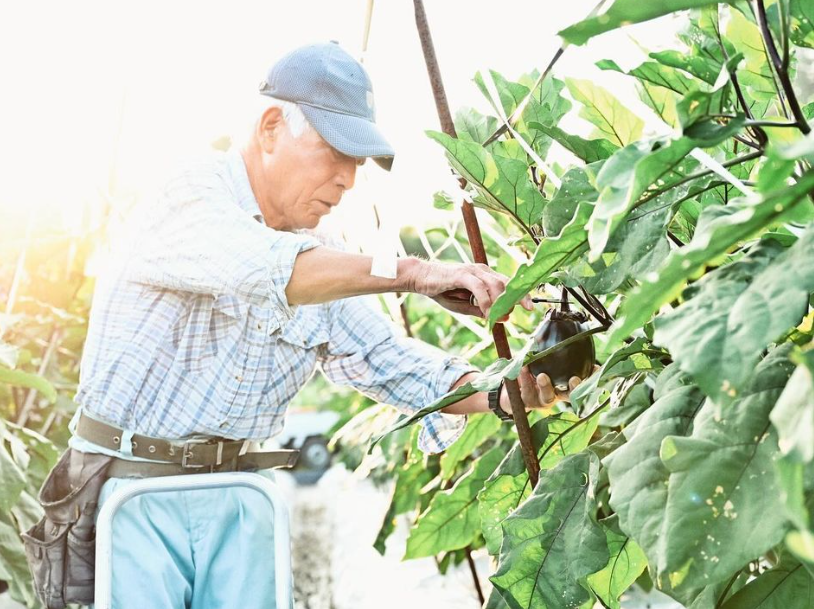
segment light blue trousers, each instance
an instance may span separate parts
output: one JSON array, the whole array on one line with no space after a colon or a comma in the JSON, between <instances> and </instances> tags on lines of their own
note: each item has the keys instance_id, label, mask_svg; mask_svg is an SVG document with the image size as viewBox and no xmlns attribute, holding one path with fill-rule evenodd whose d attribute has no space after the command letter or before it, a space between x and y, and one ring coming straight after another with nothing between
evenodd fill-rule
<instances>
[{"instance_id":1,"label":"light blue trousers","mask_svg":"<svg viewBox=\"0 0 814 609\"><path fill-rule=\"evenodd\" d=\"M112 608L119 609L275 609L273 512L268 499L257 490L242 487L154 493L138 496L126 502L116 514L113 523ZM100 507L114 490L131 483L133 479L111 478L104 484L100 497ZM271 472L261 472L271 477Z\"/></svg>"}]
</instances>

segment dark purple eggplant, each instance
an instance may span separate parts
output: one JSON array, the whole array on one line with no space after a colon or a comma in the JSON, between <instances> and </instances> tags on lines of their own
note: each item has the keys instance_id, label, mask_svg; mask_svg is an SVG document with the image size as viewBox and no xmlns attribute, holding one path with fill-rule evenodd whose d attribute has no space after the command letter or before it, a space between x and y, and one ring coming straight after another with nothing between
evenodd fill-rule
<instances>
[{"instance_id":1,"label":"dark purple eggplant","mask_svg":"<svg viewBox=\"0 0 814 609\"><path fill-rule=\"evenodd\" d=\"M593 371L595 360L595 349L592 336L588 336L530 364L529 369L536 376L543 372L550 377L553 384L559 391L568 391L568 379L575 376L585 380ZM543 351L583 331L583 323L588 320L583 313L570 311L565 295L560 309L552 308L546 314L544 320L535 332L531 353L537 353Z\"/></svg>"}]
</instances>

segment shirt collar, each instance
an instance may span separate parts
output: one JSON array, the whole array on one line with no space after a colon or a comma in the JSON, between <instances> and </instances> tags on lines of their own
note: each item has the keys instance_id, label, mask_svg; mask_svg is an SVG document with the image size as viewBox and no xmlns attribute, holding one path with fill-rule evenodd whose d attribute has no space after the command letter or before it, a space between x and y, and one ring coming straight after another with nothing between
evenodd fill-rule
<instances>
[{"instance_id":1,"label":"shirt collar","mask_svg":"<svg viewBox=\"0 0 814 609\"><path fill-rule=\"evenodd\" d=\"M231 174L236 191L237 198L237 202L240 208L250 214L258 221L265 224L259 205L255 197L251 187L245 163L241 154L238 149L233 148L226 153L229 170Z\"/></svg>"}]
</instances>

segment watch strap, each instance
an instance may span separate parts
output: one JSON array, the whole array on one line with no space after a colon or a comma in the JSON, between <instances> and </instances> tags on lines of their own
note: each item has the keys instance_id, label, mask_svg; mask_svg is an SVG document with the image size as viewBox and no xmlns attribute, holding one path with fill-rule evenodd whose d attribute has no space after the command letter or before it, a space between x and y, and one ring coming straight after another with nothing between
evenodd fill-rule
<instances>
[{"instance_id":1,"label":"watch strap","mask_svg":"<svg viewBox=\"0 0 814 609\"><path fill-rule=\"evenodd\" d=\"M514 418L500 407L500 394L504 384L502 379L500 383L496 388L489 391L487 400L489 409L499 418L504 421L512 421Z\"/></svg>"}]
</instances>

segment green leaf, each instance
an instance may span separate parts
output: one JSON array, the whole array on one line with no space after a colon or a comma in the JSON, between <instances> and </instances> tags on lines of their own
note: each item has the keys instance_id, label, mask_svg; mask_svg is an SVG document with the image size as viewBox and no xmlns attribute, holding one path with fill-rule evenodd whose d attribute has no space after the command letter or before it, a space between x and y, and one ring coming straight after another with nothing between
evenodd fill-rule
<instances>
[{"instance_id":1,"label":"green leaf","mask_svg":"<svg viewBox=\"0 0 814 609\"><path fill-rule=\"evenodd\" d=\"M52 403L56 401L57 395L56 391L49 381L39 375L18 370L11 370L0 367L0 383L5 383L11 385L31 388L36 390Z\"/></svg>"},{"instance_id":2,"label":"green leaf","mask_svg":"<svg viewBox=\"0 0 814 609\"><path fill-rule=\"evenodd\" d=\"M441 476L444 481L451 478L455 471L456 466L463 460L473 454L476 449L485 442L493 437L502 428L502 421L491 413L470 415L466 428L461 437L444 452L440 460Z\"/></svg>"},{"instance_id":3,"label":"green leaf","mask_svg":"<svg viewBox=\"0 0 814 609\"><path fill-rule=\"evenodd\" d=\"M9 593L12 598L26 604L29 607L36 607L40 606L33 590L31 577L20 536L16 525L10 515L0 509L0 578L4 579L9 585Z\"/></svg>"},{"instance_id":4,"label":"green leaf","mask_svg":"<svg viewBox=\"0 0 814 609\"><path fill-rule=\"evenodd\" d=\"M793 373L770 415L771 422L777 430L779 438L779 447L782 454L798 462L808 463L814 460L814 349L799 356L799 364Z\"/></svg>"},{"instance_id":5,"label":"green leaf","mask_svg":"<svg viewBox=\"0 0 814 609\"><path fill-rule=\"evenodd\" d=\"M490 554L498 555L503 538L501 523L530 495L531 487L518 442L506 456L485 485L478 498L483 533ZM587 446L597 427L598 417L583 420L571 413L563 413L558 417L550 417L536 422L531 428L533 441L541 471L553 468L566 456L578 453Z\"/></svg>"},{"instance_id":6,"label":"green leaf","mask_svg":"<svg viewBox=\"0 0 814 609\"><path fill-rule=\"evenodd\" d=\"M593 37L623 26L648 21L678 11L703 7L718 3L708 0L662 0L658 2L642 2L638 0L616 0L604 13L590 17L559 32L560 36L568 42L579 45L583 44Z\"/></svg>"},{"instance_id":7,"label":"green leaf","mask_svg":"<svg viewBox=\"0 0 814 609\"><path fill-rule=\"evenodd\" d=\"M591 204L595 202L599 194L595 186L596 176L602 165L601 161L584 167L575 167L571 169L563 176L561 186L544 209L542 217L542 224L546 238L555 237L561 233L563 228L574 218L578 204L583 203Z\"/></svg>"},{"instance_id":8,"label":"green leaf","mask_svg":"<svg viewBox=\"0 0 814 609\"><path fill-rule=\"evenodd\" d=\"M620 146L625 146L640 138L644 127L644 122L637 116L625 107L607 90L594 84L592 81L569 78L565 82L572 97L583 105L579 115L595 125L598 133L614 144Z\"/></svg>"},{"instance_id":9,"label":"green leaf","mask_svg":"<svg viewBox=\"0 0 814 609\"><path fill-rule=\"evenodd\" d=\"M769 420L769 413L786 384L793 366L788 360L788 348L777 348L757 366L751 383L739 399L723 411L711 401L706 402L696 418L691 437L666 437L662 443L660 454L663 463L670 472L662 542L657 563L659 572L668 576L674 588L697 586L698 582L713 583L725 581L746 563L759 557L783 539L786 525L778 478L774 468L777 450L777 439Z\"/></svg>"},{"instance_id":10,"label":"green leaf","mask_svg":"<svg viewBox=\"0 0 814 609\"><path fill-rule=\"evenodd\" d=\"M504 292L500 295L491 308L488 320L491 327L498 319L512 310L516 304L536 286L546 282L554 272L573 261L587 250L587 234L585 227L592 207L588 204L580 203L577 207L574 217L558 236L543 239L537 248L531 262L520 266L508 283Z\"/></svg>"},{"instance_id":11,"label":"green leaf","mask_svg":"<svg viewBox=\"0 0 814 609\"><path fill-rule=\"evenodd\" d=\"M458 139L471 141L482 145L497 129L497 121L496 117L484 115L472 108L464 107L459 110L455 115L454 124Z\"/></svg>"},{"instance_id":12,"label":"green leaf","mask_svg":"<svg viewBox=\"0 0 814 609\"><path fill-rule=\"evenodd\" d=\"M660 187L669 182L675 174L682 175L682 160L699 144L694 140L684 137L666 142L661 139L638 142L626 147L615 154L606 161L597 177L597 183L600 193L588 225L591 259L596 261L604 250L611 235L637 201L651 185Z\"/></svg>"},{"instance_id":13,"label":"green leaf","mask_svg":"<svg viewBox=\"0 0 814 609\"><path fill-rule=\"evenodd\" d=\"M726 206L711 207L704 210L692 241L684 247L672 252L659 271L646 277L639 287L632 292L624 303L609 338L610 342L620 341L649 320L658 309L678 296L687 280L702 271L707 264L716 260L727 252L733 245L754 235L764 229L782 221L795 211L795 207L806 202L806 195L814 186L814 172L808 172L794 185L761 196L755 200L737 199Z\"/></svg>"},{"instance_id":14,"label":"green leaf","mask_svg":"<svg viewBox=\"0 0 814 609\"><path fill-rule=\"evenodd\" d=\"M676 309L655 319L654 343L667 347L684 370L689 373L708 395L720 403L734 399L751 376L762 351L772 342L800 322L808 309L809 292L814 291L814 225L801 236L796 244L787 250L774 240L763 240L740 260L709 273L685 291L685 302Z\"/></svg>"},{"instance_id":15,"label":"green leaf","mask_svg":"<svg viewBox=\"0 0 814 609\"><path fill-rule=\"evenodd\" d=\"M631 538L617 530L615 526L609 526L604 523L610 557L608 563L602 570L588 576L587 581L594 594L601 599L604 606L613 609L621 609L620 597L636 580L647 566L647 561L643 552Z\"/></svg>"},{"instance_id":16,"label":"green leaf","mask_svg":"<svg viewBox=\"0 0 814 609\"><path fill-rule=\"evenodd\" d=\"M707 55L702 56L675 50L667 50L663 51L650 53L649 57L663 65L681 70L696 77L712 86L716 82L721 70L723 63L716 58Z\"/></svg>"},{"instance_id":17,"label":"green leaf","mask_svg":"<svg viewBox=\"0 0 814 609\"><path fill-rule=\"evenodd\" d=\"M759 100L774 100L777 94L772 74L771 63L765 52L762 35L757 25L745 17L740 11L732 10L726 30L725 36L745 58L745 65L737 73L740 84L745 87L750 97Z\"/></svg>"},{"instance_id":18,"label":"green leaf","mask_svg":"<svg viewBox=\"0 0 814 609\"><path fill-rule=\"evenodd\" d=\"M653 568L657 567L667 525L664 519L664 509L668 496L667 482L670 474L659 458L659 451L663 439L669 436L684 435L690 432L695 415L701 407L705 398L701 391L689 384L689 378L675 365L670 365L658 378L653 405L623 431L628 442L602 461L606 466L611 486L610 505L618 515L620 529L633 538L648 556L648 561Z\"/></svg>"},{"instance_id":19,"label":"green leaf","mask_svg":"<svg viewBox=\"0 0 814 609\"><path fill-rule=\"evenodd\" d=\"M588 164L591 164L610 157L619 147L606 139L585 139L579 136L570 134L555 126L549 126L535 122L528 122L529 129L534 129L543 133L557 142L567 150Z\"/></svg>"},{"instance_id":20,"label":"green leaf","mask_svg":"<svg viewBox=\"0 0 814 609\"><path fill-rule=\"evenodd\" d=\"M809 0L790 0L789 8L789 12L791 20L790 29L790 37L793 43L803 47L814 48L814 4Z\"/></svg>"},{"instance_id":21,"label":"green leaf","mask_svg":"<svg viewBox=\"0 0 814 609\"><path fill-rule=\"evenodd\" d=\"M592 453L586 452L565 458L556 468L542 474L532 496L503 523L504 537L498 569L491 580L511 609L525 609L529 607L578 607L590 600L591 596L581 583L587 576L604 568L609 558L605 533L595 519L596 506L595 491L598 475L598 461Z\"/></svg>"},{"instance_id":22,"label":"green leaf","mask_svg":"<svg viewBox=\"0 0 814 609\"><path fill-rule=\"evenodd\" d=\"M639 98L655 112L661 119L664 123L676 129L680 123L677 111L677 95L671 91L651 84L646 82L640 82L637 88L639 93Z\"/></svg>"},{"instance_id":23,"label":"green leaf","mask_svg":"<svg viewBox=\"0 0 814 609\"><path fill-rule=\"evenodd\" d=\"M8 511L14 506L26 485L26 481L25 474L13 459L6 449L4 445L0 444L0 511Z\"/></svg>"},{"instance_id":24,"label":"green leaf","mask_svg":"<svg viewBox=\"0 0 814 609\"><path fill-rule=\"evenodd\" d=\"M497 446L475 462L471 471L456 482L450 490L438 493L433 498L428 508L419 518L408 538L405 559L436 555L441 552L463 548L472 543L479 533L479 520L477 495L502 458L501 449Z\"/></svg>"},{"instance_id":25,"label":"green leaf","mask_svg":"<svg viewBox=\"0 0 814 609\"><path fill-rule=\"evenodd\" d=\"M681 95L686 94L695 87L693 81L676 69L657 62L645 62L630 71L623 70L614 60L604 59L595 64L602 70L609 70L632 76L638 79L673 91Z\"/></svg>"},{"instance_id":26,"label":"green leaf","mask_svg":"<svg viewBox=\"0 0 814 609\"><path fill-rule=\"evenodd\" d=\"M622 346L613 352L605 361L599 370L595 372L589 377L581 382L579 386L571 392L570 397L571 402L577 410L581 409L587 397L593 393L599 385L599 383L610 379L613 370L616 364L626 360L635 354L640 353L647 347L647 341L642 338L638 338L630 344Z\"/></svg>"},{"instance_id":27,"label":"green leaf","mask_svg":"<svg viewBox=\"0 0 814 609\"><path fill-rule=\"evenodd\" d=\"M527 230L531 226L539 223L541 213L545 203L540 193L528 176L528 167L525 162L492 154L475 142L454 139L442 133L429 131L429 137L440 143L447 151L447 156L451 165L478 190L490 210L508 214Z\"/></svg>"},{"instance_id":28,"label":"green leaf","mask_svg":"<svg viewBox=\"0 0 814 609\"><path fill-rule=\"evenodd\" d=\"M814 578L800 563L786 554L778 565L760 574L735 594L723 604L722 609L789 609L797 607L811 607L811 603L814 598Z\"/></svg>"}]
</instances>

